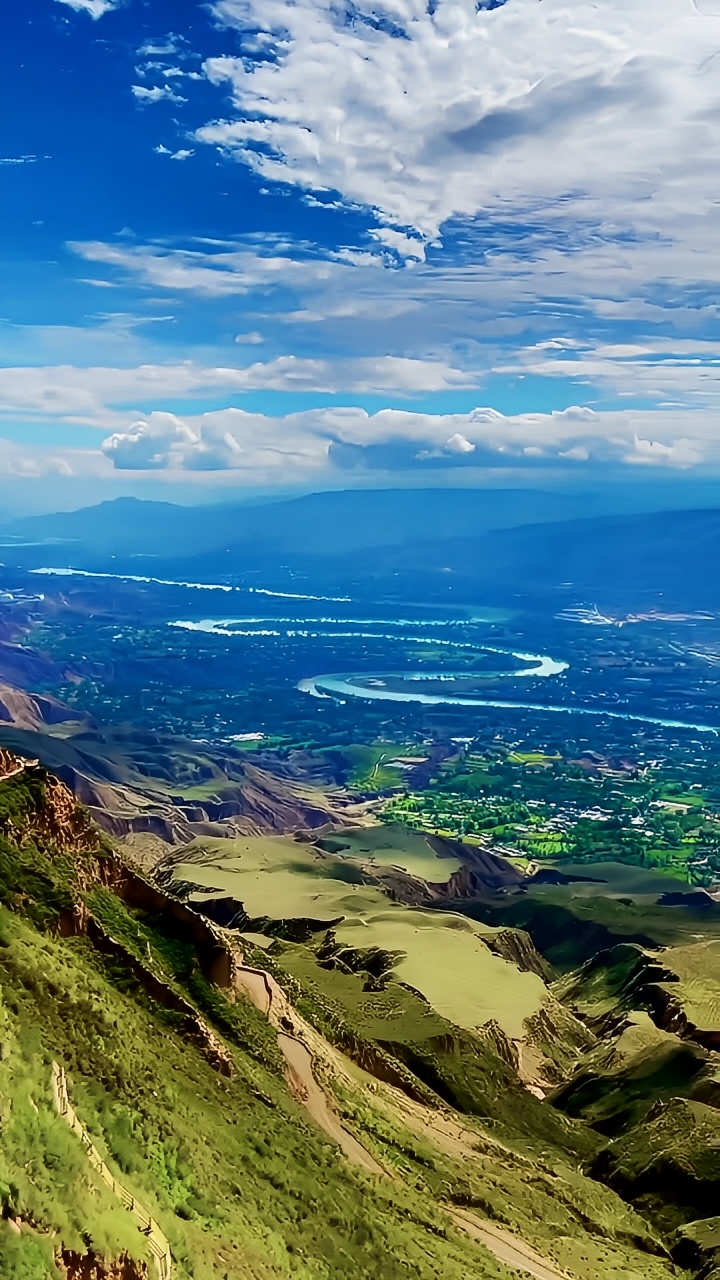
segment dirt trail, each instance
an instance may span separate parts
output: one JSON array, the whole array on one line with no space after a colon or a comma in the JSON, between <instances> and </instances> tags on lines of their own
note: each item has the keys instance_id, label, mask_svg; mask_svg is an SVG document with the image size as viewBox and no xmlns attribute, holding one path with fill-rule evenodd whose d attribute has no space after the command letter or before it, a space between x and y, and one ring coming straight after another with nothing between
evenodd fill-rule
<instances>
[{"instance_id":1,"label":"dirt trail","mask_svg":"<svg viewBox=\"0 0 720 1280\"><path fill-rule=\"evenodd\" d=\"M315 1063L321 1061L348 1085L357 1088L358 1077L366 1074L348 1061L298 1014L275 979L265 971L242 964L236 948L235 986L261 1010L278 1032L278 1044L286 1060L290 1086L318 1125L339 1146L350 1161L367 1171L386 1176L386 1172L375 1158L342 1124L326 1093L316 1078ZM451 1111L431 1111L388 1084L379 1084L368 1076L375 1103L384 1106L402 1122L453 1156L477 1157L477 1143L514 1155L501 1142L473 1130ZM446 1211L456 1225L488 1249L498 1260L535 1280L569 1280L568 1275L558 1270L551 1261L543 1258L527 1243L499 1226L468 1211L448 1207Z\"/></svg>"},{"instance_id":2,"label":"dirt trail","mask_svg":"<svg viewBox=\"0 0 720 1280\"><path fill-rule=\"evenodd\" d=\"M486 1219L482 1219L467 1210L451 1210L450 1215L458 1227L483 1244L493 1253L496 1258L510 1267L531 1276L536 1280L568 1280L568 1273L559 1271L553 1264L539 1255L528 1245L509 1232Z\"/></svg>"},{"instance_id":3,"label":"dirt trail","mask_svg":"<svg viewBox=\"0 0 720 1280\"><path fill-rule=\"evenodd\" d=\"M120 1183L114 1178L78 1117L69 1100L65 1071L56 1063L52 1063L52 1091L56 1108L68 1125L80 1138L88 1160L108 1186L132 1215L140 1231L147 1239L148 1248L155 1261L159 1280L172 1280L172 1260L169 1243L157 1224L141 1203Z\"/></svg>"},{"instance_id":4,"label":"dirt trail","mask_svg":"<svg viewBox=\"0 0 720 1280\"><path fill-rule=\"evenodd\" d=\"M334 1140L351 1162L381 1176L385 1174L384 1169L351 1133L343 1127L337 1114L331 1106L328 1097L315 1078L312 1055L306 1045L293 1036L280 1032L278 1036L278 1043L286 1060L291 1085L315 1122Z\"/></svg>"},{"instance_id":5,"label":"dirt trail","mask_svg":"<svg viewBox=\"0 0 720 1280\"><path fill-rule=\"evenodd\" d=\"M286 1061L288 1081L293 1092L304 1105L315 1122L343 1151L352 1162L370 1172L384 1177L385 1171L379 1163L343 1125L328 1096L317 1080L314 1065L320 1039L311 1027L298 1015L277 983L266 971L239 964L236 970L235 985L265 1014L278 1033L278 1045Z\"/></svg>"}]
</instances>

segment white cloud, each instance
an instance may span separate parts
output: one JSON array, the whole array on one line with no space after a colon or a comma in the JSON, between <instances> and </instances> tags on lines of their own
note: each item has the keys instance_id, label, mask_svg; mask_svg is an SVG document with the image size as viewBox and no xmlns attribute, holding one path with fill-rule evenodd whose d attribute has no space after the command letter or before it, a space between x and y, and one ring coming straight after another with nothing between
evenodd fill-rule
<instances>
[{"instance_id":1,"label":"white cloud","mask_svg":"<svg viewBox=\"0 0 720 1280\"><path fill-rule=\"evenodd\" d=\"M439 361L427 361L387 356L339 360L309 359L288 355L242 367L206 367L190 361L172 364L148 364L129 368L57 366L0 368L0 415L33 417L103 427L118 419L115 405L158 403L171 398L218 397L254 390L320 392L391 393L400 397L472 386L477 384L477 377Z\"/></svg>"},{"instance_id":2,"label":"white cloud","mask_svg":"<svg viewBox=\"0 0 720 1280\"><path fill-rule=\"evenodd\" d=\"M156 86L151 88L135 84L131 86L133 95L140 104L155 104L159 102L168 102L176 104L183 104L188 100L175 92L170 85Z\"/></svg>"},{"instance_id":3,"label":"white cloud","mask_svg":"<svg viewBox=\"0 0 720 1280\"><path fill-rule=\"evenodd\" d=\"M259 345L263 344L265 340L262 334L256 330L244 333L240 333L236 335L235 342L242 345Z\"/></svg>"},{"instance_id":4,"label":"white cloud","mask_svg":"<svg viewBox=\"0 0 720 1280\"><path fill-rule=\"evenodd\" d=\"M131 424L127 430L115 433L103 442L103 451L117 470L240 471L258 483L284 482L290 473L295 479L301 473L319 473L327 465L329 442L317 433L289 428L286 420L266 418L261 415L231 409L190 420L168 413L154 413Z\"/></svg>"},{"instance_id":5,"label":"white cloud","mask_svg":"<svg viewBox=\"0 0 720 1280\"><path fill-rule=\"evenodd\" d=\"M165 36L145 41L137 50L138 57L168 56L179 57L188 56L185 36L171 32Z\"/></svg>"},{"instance_id":6,"label":"white cloud","mask_svg":"<svg viewBox=\"0 0 720 1280\"><path fill-rule=\"evenodd\" d=\"M176 249L158 245L128 245L91 241L70 243L70 247L86 260L120 268L135 274L149 285L173 291L186 291L206 298L222 298L246 294L256 289L301 286L348 274L348 263L340 258L330 262L322 258L293 258L290 254L291 246L286 245L283 251L262 255L249 246L221 246L210 252L204 249Z\"/></svg>"},{"instance_id":7,"label":"white cloud","mask_svg":"<svg viewBox=\"0 0 720 1280\"><path fill-rule=\"evenodd\" d=\"M652 355L662 351L664 369L674 343L678 356L689 355L682 343L717 328L720 255L685 244L611 242L597 233L568 250L532 240L520 251L509 238L498 252L485 253L482 237L471 261L454 263L452 251L406 269L388 269L381 250L364 256L337 249L323 256L304 243L294 247L276 237L260 246L250 237L245 242L183 248L154 244L83 242L70 246L86 260L135 277L149 287L211 300L255 294L258 308L286 326L326 326L334 348L340 342L351 352L379 350L411 354L426 352L430 336L448 352L460 340L477 342L484 367L515 377L521 372L544 377L602 378L602 384L624 390L645 362L646 395L653 394ZM588 334L609 332L616 322L632 326L634 342L593 342ZM720 358L718 339L692 354L702 365ZM661 399L669 365L657 382ZM515 337L528 344L513 351ZM683 361L690 378L690 359Z\"/></svg>"},{"instance_id":8,"label":"white cloud","mask_svg":"<svg viewBox=\"0 0 720 1280\"><path fill-rule=\"evenodd\" d=\"M284 356L240 366L207 366L194 362L79 368L72 365L0 368L0 418L75 425L104 431L115 437L110 455L116 465L130 466L129 459L148 458L147 467L244 468L250 475L258 465L253 437L259 425L274 438L271 453L263 452L259 474L266 476L286 453L320 464L319 455L336 463L333 451L351 450L356 464L378 466L383 460L378 450L397 450L385 459L390 472L415 459L444 459L448 466L525 465L532 458L550 460L556 465L613 463L678 468L720 467L720 434L716 410L701 403L689 410L683 402L693 398L694 377L706 378L707 366L672 361L669 376L679 376L684 396L667 397L664 406L652 409L619 408L599 410L577 403L561 411L506 416L493 407L478 407L467 413L419 413L392 406L371 415L358 408L321 408L281 418L253 416L236 409L218 408L204 415L167 416L164 406L179 400L226 404L231 397L252 391L389 395L394 401L478 385L478 376L438 360L418 360L389 356L331 360ZM182 426L169 451L164 447L168 421ZM633 399L643 391L637 367L633 362ZM651 376L657 378L657 361L648 362ZM713 400L703 382L702 400ZM114 324L132 323L133 318L121 317ZM248 437L243 434L248 421L254 424Z\"/></svg>"},{"instance_id":9,"label":"white cloud","mask_svg":"<svg viewBox=\"0 0 720 1280\"><path fill-rule=\"evenodd\" d=\"M329 4L324 0L216 0L215 18L246 33L258 33L273 56L252 61L237 57L210 58L204 65L210 82L232 93L235 115L200 128L198 138L237 157L264 176L311 190L338 191L346 201L376 209L380 222L406 236L409 228L429 242L449 220L480 216L521 225L591 224L609 238L680 239L697 252L717 234L714 174L720 165L720 137L716 127L720 90L714 57L720 49L720 30L712 0L631 0L599 6L594 0L512 0L495 10L479 9L474 0L387 0Z\"/></svg>"},{"instance_id":10,"label":"white cloud","mask_svg":"<svg viewBox=\"0 0 720 1280\"><path fill-rule=\"evenodd\" d=\"M685 415L675 411L615 411L579 413L577 408L551 414L504 415L493 409L478 409L468 414L425 414L388 408L371 415L359 408L328 408L276 417L230 408L191 417L156 411L117 429L104 443L103 450L117 470L238 471L247 483L266 484L304 477L308 483L326 483L347 468L363 467L390 473L426 470L435 466L506 470L539 466L554 469L635 466L683 469L702 466L720 470L720 439L711 414L695 422L693 438L688 437Z\"/></svg>"},{"instance_id":11,"label":"white cloud","mask_svg":"<svg viewBox=\"0 0 720 1280\"><path fill-rule=\"evenodd\" d=\"M476 445L468 440L466 437L459 432L455 432L445 443L445 448L449 453L463 454L475 452Z\"/></svg>"},{"instance_id":12,"label":"white cloud","mask_svg":"<svg viewBox=\"0 0 720 1280\"><path fill-rule=\"evenodd\" d=\"M58 2L64 4L78 12L87 12L94 20L98 19L107 13L119 8L123 0L58 0Z\"/></svg>"},{"instance_id":13,"label":"white cloud","mask_svg":"<svg viewBox=\"0 0 720 1280\"><path fill-rule=\"evenodd\" d=\"M66 478L76 473L71 458L62 449L52 450L38 446L25 446L0 437L0 480L16 478L34 479L48 476Z\"/></svg>"},{"instance_id":14,"label":"white cloud","mask_svg":"<svg viewBox=\"0 0 720 1280\"><path fill-rule=\"evenodd\" d=\"M666 466L678 469L688 469L696 466L703 461L702 453L691 440L681 437L670 444L654 439L646 439L636 436L633 442L633 451L626 456L626 461L631 463L654 466Z\"/></svg>"},{"instance_id":15,"label":"white cloud","mask_svg":"<svg viewBox=\"0 0 720 1280\"><path fill-rule=\"evenodd\" d=\"M181 149L173 151L162 144L158 144L154 149L157 154L166 156L172 160L181 161L187 160L195 154L195 150L185 149Z\"/></svg>"}]
</instances>

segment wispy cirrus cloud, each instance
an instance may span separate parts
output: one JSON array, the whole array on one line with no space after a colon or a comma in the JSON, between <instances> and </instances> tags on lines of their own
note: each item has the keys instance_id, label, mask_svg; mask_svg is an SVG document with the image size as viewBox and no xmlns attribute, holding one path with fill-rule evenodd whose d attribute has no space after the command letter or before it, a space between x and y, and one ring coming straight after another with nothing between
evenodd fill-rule
<instances>
[{"instance_id":1,"label":"wispy cirrus cloud","mask_svg":"<svg viewBox=\"0 0 720 1280\"><path fill-rule=\"evenodd\" d=\"M496 251L466 262L431 261L389 271L381 254L334 250L313 254L308 247L268 241L262 253L254 242L181 248L159 245L84 243L73 247L85 258L143 281L148 286L215 302L245 296L288 328L316 329L337 347L435 359L439 348L450 361L461 337L459 367L469 363L486 377L562 379L594 390L586 394L632 396L663 402L680 398L689 406L717 403L720 386L720 341L716 338L720 257L700 257L688 248L672 253L658 244L620 246L578 234L570 254L540 243L526 246L526 254ZM702 267L705 279L692 277Z\"/></svg>"}]
</instances>

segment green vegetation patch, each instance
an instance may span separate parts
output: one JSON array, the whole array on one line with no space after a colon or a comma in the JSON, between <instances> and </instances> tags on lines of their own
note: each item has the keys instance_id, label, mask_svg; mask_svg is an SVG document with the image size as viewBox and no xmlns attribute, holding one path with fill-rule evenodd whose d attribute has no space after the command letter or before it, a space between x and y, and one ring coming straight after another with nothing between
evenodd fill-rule
<instances>
[{"instance_id":1,"label":"green vegetation patch","mask_svg":"<svg viewBox=\"0 0 720 1280\"><path fill-rule=\"evenodd\" d=\"M391 907L379 912L346 919L335 931L338 940L356 947L374 946L386 950L402 951L404 958L394 966L395 977L418 991L441 1016L461 1027L472 1030L493 1018L512 1039L522 1037L525 1019L540 1009L547 995L543 980L533 973L522 973L512 964L492 954L481 937L493 932L473 925L462 917L449 914Z\"/></svg>"},{"instance_id":2,"label":"green vegetation patch","mask_svg":"<svg viewBox=\"0 0 720 1280\"><path fill-rule=\"evenodd\" d=\"M216 1280L219 1257L230 1280L266 1280L297 1275L317 1280L339 1275L358 1280L370 1274L405 1278L408 1265L424 1280L440 1274L459 1280L474 1272L492 1280L506 1280L507 1272L478 1247L449 1229L430 1199L405 1186L369 1178L347 1165L288 1093L282 1076L228 1044L235 1068L231 1080L217 1074L175 1025L172 1018L139 991L119 962L100 957L84 939L56 940L44 937L5 911L0 918L4 937L2 986L5 1021L0 1097L3 1110L2 1193L9 1212L32 1221L39 1235L53 1230L85 1252L85 1234L114 1257L125 1248L140 1257L144 1247L129 1218L93 1180L81 1144L53 1112L49 1097L51 1057L67 1065L72 1102L115 1175L146 1204L170 1240L178 1280ZM54 1276L47 1249L30 1234L22 1244L30 1280ZM0 1246L11 1259L19 1247L2 1232Z\"/></svg>"}]
</instances>

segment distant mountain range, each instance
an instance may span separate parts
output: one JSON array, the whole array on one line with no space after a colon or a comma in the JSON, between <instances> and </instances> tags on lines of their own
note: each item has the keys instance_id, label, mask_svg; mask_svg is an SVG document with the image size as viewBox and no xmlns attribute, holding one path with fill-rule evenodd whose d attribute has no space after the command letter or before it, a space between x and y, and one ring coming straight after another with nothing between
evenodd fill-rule
<instances>
[{"instance_id":1,"label":"distant mountain range","mask_svg":"<svg viewBox=\"0 0 720 1280\"><path fill-rule=\"evenodd\" d=\"M253 551L275 556L286 553L316 556L336 556L373 547L397 546L434 535L446 538L475 537L494 529L579 516L594 496L561 494L537 490L438 489L371 490L367 489L323 492L291 499L249 504L224 504L189 507L125 497L73 511L16 519L0 529L0 535L19 541L58 543L54 556L58 564L71 549L77 565L88 566L112 556L120 558L135 556L184 558L211 552L220 554Z\"/></svg>"},{"instance_id":2,"label":"distant mountain range","mask_svg":"<svg viewBox=\"0 0 720 1280\"><path fill-rule=\"evenodd\" d=\"M642 600L666 596L668 604L708 608L720 605L720 509L686 510L578 516L583 497L525 490L467 490L431 489L328 492L280 502L241 506L178 507L171 504L122 499L71 512L17 520L5 527L5 560L21 565L52 565L210 580L226 575L295 573L336 582L407 579L408 589L451 577L461 592L481 586L494 591L555 592L569 584L579 593L607 599L621 594Z\"/></svg>"},{"instance_id":3,"label":"distant mountain range","mask_svg":"<svg viewBox=\"0 0 720 1280\"><path fill-rule=\"evenodd\" d=\"M634 597L667 596L669 603L697 607L720 606L720 509L593 517L587 519L527 525L516 528L491 531L479 537L430 539L387 550L375 556L375 570L379 573L413 572L422 564L426 573L451 571L458 579L531 592L554 591L567 586L606 599L621 595Z\"/></svg>"}]
</instances>

